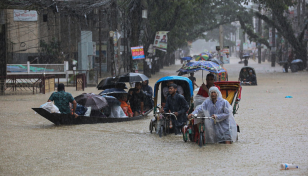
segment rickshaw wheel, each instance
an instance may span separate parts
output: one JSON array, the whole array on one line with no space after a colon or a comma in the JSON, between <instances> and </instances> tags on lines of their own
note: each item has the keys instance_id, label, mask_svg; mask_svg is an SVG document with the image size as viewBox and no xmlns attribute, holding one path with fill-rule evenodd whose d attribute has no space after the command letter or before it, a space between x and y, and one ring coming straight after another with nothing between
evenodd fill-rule
<instances>
[{"instance_id":1,"label":"rickshaw wheel","mask_svg":"<svg viewBox=\"0 0 308 176\"><path fill-rule=\"evenodd\" d=\"M159 130L159 137L162 137L162 135L164 128L162 125Z\"/></svg>"},{"instance_id":2,"label":"rickshaw wheel","mask_svg":"<svg viewBox=\"0 0 308 176\"><path fill-rule=\"evenodd\" d=\"M184 142L187 142L188 139L187 134L187 128L185 128L185 125L182 129L183 138Z\"/></svg>"},{"instance_id":3,"label":"rickshaw wheel","mask_svg":"<svg viewBox=\"0 0 308 176\"><path fill-rule=\"evenodd\" d=\"M150 133L152 133L153 129L153 124L152 119L149 126Z\"/></svg>"},{"instance_id":4,"label":"rickshaw wheel","mask_svg":"<svg viewBox=\"0 0 308 176\"><path fill-rule=\"evenodd\" d=\"M203 133L200 133L199 135L199 139L198 144L199 142L199 147L202 147L203 146L204 136L203 138Z\"/></svg>"}]
</instances>

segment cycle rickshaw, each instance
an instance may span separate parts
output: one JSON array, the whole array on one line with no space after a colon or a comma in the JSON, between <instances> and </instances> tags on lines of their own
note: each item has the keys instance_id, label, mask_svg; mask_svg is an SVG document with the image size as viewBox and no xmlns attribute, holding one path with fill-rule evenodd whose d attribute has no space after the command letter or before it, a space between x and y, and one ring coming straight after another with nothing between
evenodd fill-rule
<instances>
[{"instance_id":1,"label":"cycle rickshaw","mask_svg":"<svg viewBox=\"0 0 308 176\"><path fill-rule=\"evenodd\" d=\"M155 83L154 90L154 111L153 113L154 117L150 122L149 129L151 133L155 130L159 134L160 138L162 135L166 135L170 133L174 130L171 126L172 119L172 118L176 120L176 116L172 113L174 112L168 113L160 113L160 109L166 100L163 94L163 88L167 86L167 82L170 81L175 81L173 82L179 86L179 85L183 88L184 92L184 96L189 106L189 109L187 113L192 111L194 107L193 98L193 85L190 79L186 77L178 76L167 76L160 79ZM172 125L173 127L175 124Z\"/></svg>"},{"instance_id":2,"label":"cycle rickshaw","mask_svg":"<svg viewBox=\"0 0 308 176\"><path fill-rule=\"evenodd\" d=\"M188 139L192 142L197 142L200 147L201 147L207 143L215 143L215 141L211 135L215 134L214 130L216 122L210 117L204 117L196 115L194 118L189 121L188 125L185 125L182 130L183 134L183 140L187 143ZM241 98L241 92L242 88L241 87L240 82L230 81L224 81L222 82L215 82L215 85L219 86L223 98L227 100L233 108L233 115L236 114L239 107L239 102ZM201 119L201 122L196 125L194 125L194 121L198 119ZM239 132L239 126L236 125L237 129L236 128L236 132ZM199 104L195 104L196 106Z\"/></svg>"}]
</instances>

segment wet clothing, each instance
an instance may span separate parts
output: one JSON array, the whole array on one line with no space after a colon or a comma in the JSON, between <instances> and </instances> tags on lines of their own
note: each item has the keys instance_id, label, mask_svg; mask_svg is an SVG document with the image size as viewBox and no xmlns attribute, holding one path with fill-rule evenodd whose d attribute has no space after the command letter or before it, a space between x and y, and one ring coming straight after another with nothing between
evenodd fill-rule
<instances>
[{"instance_id":1,"label":"wet clothing","mask_svg":"<svg viewBox=\"0 0 308 176\"><path fill-rule=\"evenodd\" d=\"M200 95L204 97L209 97L208 92L202 88L202 87L201 85L197 94L198 95ZM213 85L216 86L220 91L220 87L217 85ZM208 89L211 87L207 87Z\"/></svg>"},{"instance_id":2,"label":"wet clothing","mask_svg":"<svg viewBox=\"0 0 308 176\"><path fill-rule=\"evenodd\" d=\"M138 111L137 112L141 111L141 105L142 101L144 104L145 96L145 95L141 89L139 93L137 93L138 90L134 88L133 88L129 90L130 91L128 92L133 91L132 95L131 96L129 93L128 98L131 106L132 112Z\"/></svg>"},{"instance_id":3,"label":"wet clothing","mask_svg":"<svg viewBox=\"0 0 308 176\"><path fill-rule=\"evenodd\" d=\"M232 107L227 100L222 99L224 98L218 97L216 102L214 105L210 98L207 99L191 113L194 114L198 114L203 112L203 113L205 117L209 117L213 115L216 115L216 125L214 124L214 120L212 119L205 119L206 141L208 143L213 143L220 142L231 141L235 142L237 133L237 128L232 112Z\"/></svg>"},{"instance_id":4,"label":"wet clothing","mask_svg":"<svg viewBox=\"0 0 308 176\"><path fill-rule=\"evenodd\" d=\"M251 85L256 85L256 77L253 73L252 75L250 75L247 77L247 81L245 82L251 82Z\"/></svg>"},{"instance_id":5,"label":"wet clothing","mask_svg":"<svg viewBox=\"0 0 308 176\"><path fill-rule=\"evenodd\" d=\"M145 98L144 106L150 109L153 108L154 104L152 97L153 97L153 91L152 87L148 85L148 83L145 85L142 84L142 88L141 88L145 95L146 95Z\"/></svg>"},{"instance_id":6,"label":"wet clothing","mask_svg":"<svg viewBox=\"0 0 308 176\"><path fill-rule=\"evenodd\" d=\"M58 92L54 92L49 98L50 101L54 101L54 104L58 107L60 112L63 114L70 114L71 110L70 109L69 103L73 103L74 99L72 95L69 93L64 91L60 91Z\"/></svg>"},{"instance_id":7,"label":"wet clothing","mask_svg":"<svg viewBox=\"0 0 308 176\"><path fill-rule=\"evenodd\" d=\"M118 100L121 102L121 107L126 115L127 116L129 116L129 114L133 113L131 108L129 104L126 104L128 103L122 100ZM127 111L123 109L127 108Z\"/></svg>"},{"instance_id":8,"label":"wet clothing","mask_svg":"<svg viewBox=\"0 0 308 176\"><path fill-rule=\"evenodd\" d=\"M177 93L176 92L174 96L170 95L168 95L166 103L164 108L164 112L169 112L170 109L170 112L178 112L177 121L181 124L186 123L187 121L187 117L186 113L189 109L189 106L184 97L184 96L181 95Z\"/></svg>"}]
</instances>

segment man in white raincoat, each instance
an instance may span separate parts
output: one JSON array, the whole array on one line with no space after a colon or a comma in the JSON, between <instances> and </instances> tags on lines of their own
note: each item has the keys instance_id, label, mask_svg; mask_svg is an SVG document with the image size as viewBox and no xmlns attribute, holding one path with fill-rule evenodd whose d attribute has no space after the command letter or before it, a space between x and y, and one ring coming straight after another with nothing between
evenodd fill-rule
<instances>
[{"instance_id":1,"label":"man in white raincoat","mask_svg":"<svg viewBox=\"0 0 308 176\"><path fill-rule=\"evenodd\" d=\"M192 114L198 114L203 113L205 117L212 117L214 120L208 121L206 118L205 123L205 132L207 136L206 139L206 143L217 143L215 142L230 144L236 141L237 133L237 129L235 121L232 112L232 107L227 100L223 99L221 93L217 87L211 87L209 90L209 97L188 116L188 119L192 118ZM216 124L212 122L215 120L216 122ZM210 139L210 142L207 141Z\"/></svg>"}]
</instances>

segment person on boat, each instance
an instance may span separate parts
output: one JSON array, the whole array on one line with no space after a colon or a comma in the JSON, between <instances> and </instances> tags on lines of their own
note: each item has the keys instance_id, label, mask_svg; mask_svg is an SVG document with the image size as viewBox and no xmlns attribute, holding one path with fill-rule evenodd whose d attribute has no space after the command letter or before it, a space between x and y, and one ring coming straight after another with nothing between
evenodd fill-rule
<instances>
[{"instance_id":1,"label":"person on boat","mask_svg":"<svg viewBox=\"0 0 308 176\"><path fill-rule=\"evenodd\" d=\"M190 77L187 77L192 81L193 85L193 89L195 89L195 86L199 87L196 82L196 78L194 77L194 73L190 73Z\"/></svg>"},{"instance_id":2,"label":"person on boat","mask_svg":"<svg viewBox=\"0 0 308 176\"><path fill-rule=\"evenodd\" d=\"M141 89L141 87L142 87L140 82L136 82L135 84L135 88L130 89L129 92L128 99L130 103L132 111L134 114L134 116L137 116L141 114L144 115L144 103L145 95Z\"/></svg>"},{"instance_id":3,"label":"person on boat","mask_svg":"<svg viewBox=\"0 0 308 176\"><path fill-rule=\"evenodd\" d=\"M246 82L247 77L248 79L249 74L247 70L246 69L245 67L240 74L240 78L241 80L239 81L243 81Z\"/></svg>"},{"instance_id":4,"label":"person on boat","mask_svg":"<svg viewBox=\"0 0 308 176\"><path fill-rule=\"evenodd\" d=\"M72 103L73 105L73 112L72 112L76 119L78 116L75 112L77 104L77 102L76 102L71 94L67 92L65 92L65 87L63 83L59 83L61 84L58 84L57 92L51 93L53 94L49 97L48 102L50 102L54 101L54 104L58 107L60 112L63 114L70 114L71 112L70 106L69 103Z\"/></svg>"},{"instance_id":5,"label":"person on boat","mask_svg":"<svg viewBox=\"0 0 308 176\"><path fill-rule=\"evenodd\" d=\"M133 117L133 113L131 108L129 104L127 102L127 96L126 94L122 94L122 96L119 100L121 103L121 107L126 115L126 116L131 117Z\"/></svg>"},{"instance_id":6,"label":"person on boat","mask_svg":"<svg viewBox=\"0 0 308 176\"><path fill-rule=\"evenodd\" d=\"M177 88L179 87L175 84L169 84L169 94L167 98L165 106L161 110L160 109L161 113L166 112L170 112L174 113L177 118L177 121L173 116L171 117L172 123L173 127L174 125L175 133L176 135L180 133L180 130L183 125L187 122L187 118L186 114L187 110L188 112L189 106L187 102L183 96L177 93Z\"/></svg>"},{"instance_id":7,"label":"person on boat","mask_svg":"<svg viewBox=\"0 0 308 176\"><path fill-rule=\"evenodd\" d=\"M249 70L249 76L247 78L247 83L248 81L250 85L256 85L256 77L253 73L253 70Z\"/></svg>"},{"instance_id":8,"label":"person on boat","mask_svg":"<svg viewBox=\"0 0 308 176\"><path fill-rule=\"evenodd\" d=\"M146 111L153 108L153 105L154 103L152 99L153 95L153 91L152 87L148 85L150 83L148 82L150 81L146 80L142 82L142 91L144 92L145 96L145 103L144 101L145 111Z\"/></svg>"},{"instance_id":9,"label":"person on boat","mask_svg":"<svg viewBox=\"0 0 308 176\"><path fill-rule=\"evenodd\" d=\"M216 132L214 133L215 137L215 142L222 143L230 144L236 140L237 131L237 127L234 119L232 111L232 107L227 100L223 99L220 90L216 87L212 87L209 89L210 97L207 99L188 116L188 119L191 119L193 114L198 114L202 112L202 114L203 112L205 117L212 117L214 123L212 123L212 129Z\"/></svg>"},{"instance_id":10,"label":"person on boat","mask_svg":"<svg viewBox=\"0 0 308 176\"><path fill-rule=\"evenodd\" d=\"M208 73L210 74L207 74L206 79L206 85L203 83L200 88L197 94L198 95L200 95L204 97L209 97L209 94L208 93L210 88L214 86L218 87L219 91L220 89L220 87L219 86L214 84L214 75L212 73Z\"/></svg>"}]
</instances>

